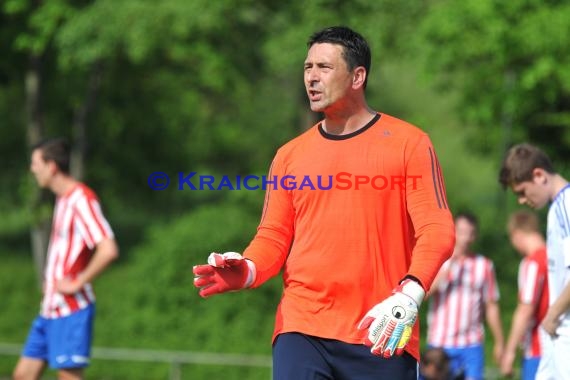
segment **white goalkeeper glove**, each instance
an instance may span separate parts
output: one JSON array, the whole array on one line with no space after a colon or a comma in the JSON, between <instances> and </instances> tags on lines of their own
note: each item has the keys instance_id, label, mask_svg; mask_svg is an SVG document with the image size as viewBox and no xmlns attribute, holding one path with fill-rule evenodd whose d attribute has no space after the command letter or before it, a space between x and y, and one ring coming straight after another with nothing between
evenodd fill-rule
<instances>
[{"instance_id":1,"label":"white goalkeeper glove","mask_svg":"<svg viewBox=\"0 0 570 380\"><path fill-rule=\"evenodd\" d=\"M370 347L372 354L388 358L394 355L401 355L411 336L412 328L416 321L419 307L425 296L425 291L415 280L405 279L398 287L393 290L392 295L368 311L358 325L359 330L368 329L368 334L365 340L365 344Z\"/></svg>"}]
</instances>

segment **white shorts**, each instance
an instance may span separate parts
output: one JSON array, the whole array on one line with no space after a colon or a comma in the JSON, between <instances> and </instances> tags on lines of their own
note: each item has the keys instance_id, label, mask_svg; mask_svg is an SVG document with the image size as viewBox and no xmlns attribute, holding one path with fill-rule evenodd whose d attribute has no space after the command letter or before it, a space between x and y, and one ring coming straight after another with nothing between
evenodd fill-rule
<instances>
[{"instance_id":1,"label":"white shorts","mask_svg":"<svg viewBox=\"0 0 570 380\"><path fill-rule=\"evenodd\" d=\"M542 354L535 380L570 380L570 336L564 335L560 335L556 338L552 338L540 327L540 337L542 345Z\"/></svg>"}]
</instances>

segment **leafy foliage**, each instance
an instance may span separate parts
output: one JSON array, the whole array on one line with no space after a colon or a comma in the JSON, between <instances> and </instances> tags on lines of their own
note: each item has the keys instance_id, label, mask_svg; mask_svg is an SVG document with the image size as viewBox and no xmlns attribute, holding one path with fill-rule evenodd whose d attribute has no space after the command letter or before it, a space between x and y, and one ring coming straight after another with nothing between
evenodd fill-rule
<instances>
[{"instance_id":1,"label":"leafy foliage","mask_svg":"<svg viewBox=\"0 0 570 380\"><path fill-rule=\"evenodd\" d=\"M481 152L500 157L507 146L525 139L529 139L547 147L556 160L566 157L570 151L570 134L568 112L570 105L569 71L565 69L570 61L570 4L562 1L550 1L546 2L521 0L505 2L492 0L470 1L459 2L447 1L435 3L421 22L414 47L424 54L426 66L444 88L459 90L461 94L459 113L465 121L477 127L470 130L470 137L474 148Z\"/></svg>"},{"instance_id":2,"label":"leafy foliage","mask_svg":"<svg viewBox=\"0 0 570 380\"><path fill-rule=\"evenodd\" d=\"M97 331L96 344L105 347L115 347L118 341L131 342L130 346L149 349L234 353L269 354L274 311L280 296L280 287L276 280L259 289L215 297L205 300L200 298L193 287L192 265L205 262L209 252L213 250L221 252L244 249L258 224L258 213L245 210L237 204L222 204L200 207L170 223L158 224L150 227L144 240L129 253L128 267L116 270L115 276L120 276L122 285L119 289L109 287L118 284L104 281L97 289L101 299L97 323L102 326L113 326L113 328L102 328ZM234 379L244 378L244 372L232 369L228 377ZM201 377L208 367L191 369L193 376ZM120 294L121 303L107 302L112 299Z\"/></svg>"}]
</instances>

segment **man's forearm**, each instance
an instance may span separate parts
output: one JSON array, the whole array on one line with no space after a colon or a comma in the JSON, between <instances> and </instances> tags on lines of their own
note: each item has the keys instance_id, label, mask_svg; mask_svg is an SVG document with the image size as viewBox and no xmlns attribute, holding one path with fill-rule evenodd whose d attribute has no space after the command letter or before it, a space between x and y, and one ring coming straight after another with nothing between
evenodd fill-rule
<instances>
[{"instance_id":1,"label":"man's forearm","mask_svg":"<svg viewBox=\"0 0 570 380\"><path fill-rule=\"evenodd\" d=\"M76 280L83 284L90 283L113 261L118 257L119 251L115 239L105 239L98 244L93 256L84 270L78 274Z\"/></svg>"},{"instance_id":2,"label":"man's forearm","mask_svg":"<svg viewBox=\"0 0 570 380\"><path fill-rule=\"evenodd\" d=\"M494 338L495 344L504 345L504 340L503 331L501 322L500 315L499 307L497 302L488 302L486 306L486 318L492 334Z\"/></svg>"},{"instance_id":3,"label":"man's forearm","mask_svg":"<svg viewBox=\"0 0 570 380\"><path fill-rule=\"evenodd\" d=\"M556 320L565 313L569 311L570 307L570 281L563 290L559 296L549 308L548 313L552 315Z\"/></svg>"},{"instance_id":4,"label":"man's forearm","mask_svg":"<svg viewBox=\"0 0 570 380\"><path fill-rule=\"evenodd\" d=\"M532 318L535 308L534 304L523 304L519 303L514 313L509 336L505 347L506 351L510 352L515 353L519 345L523 340L526 333L531 326Z\"/></svg>"}]
</instances>

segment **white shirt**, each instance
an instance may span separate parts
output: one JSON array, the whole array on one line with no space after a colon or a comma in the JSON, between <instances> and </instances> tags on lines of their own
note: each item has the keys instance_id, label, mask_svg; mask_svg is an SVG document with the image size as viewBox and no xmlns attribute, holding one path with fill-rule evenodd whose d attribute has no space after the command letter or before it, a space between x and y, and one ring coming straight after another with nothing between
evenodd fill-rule
<instances>
[{"instance_id":1,"label":"white shirt","mask_svg":"<svg viewBox=\"0 0 570 380\"><path fill-rule=\"evenodd\" d=\"M550 306L558 299L562 291L568 284L570 280L570 185L568 185L557 194L550 206L548 213L547 226L547 245L548 267L548 277L550 301ZM570 336L570 312L566 312L561 318L561 324L557 330L557 334L562 335Z\"/></svg>"}]
</instances>

